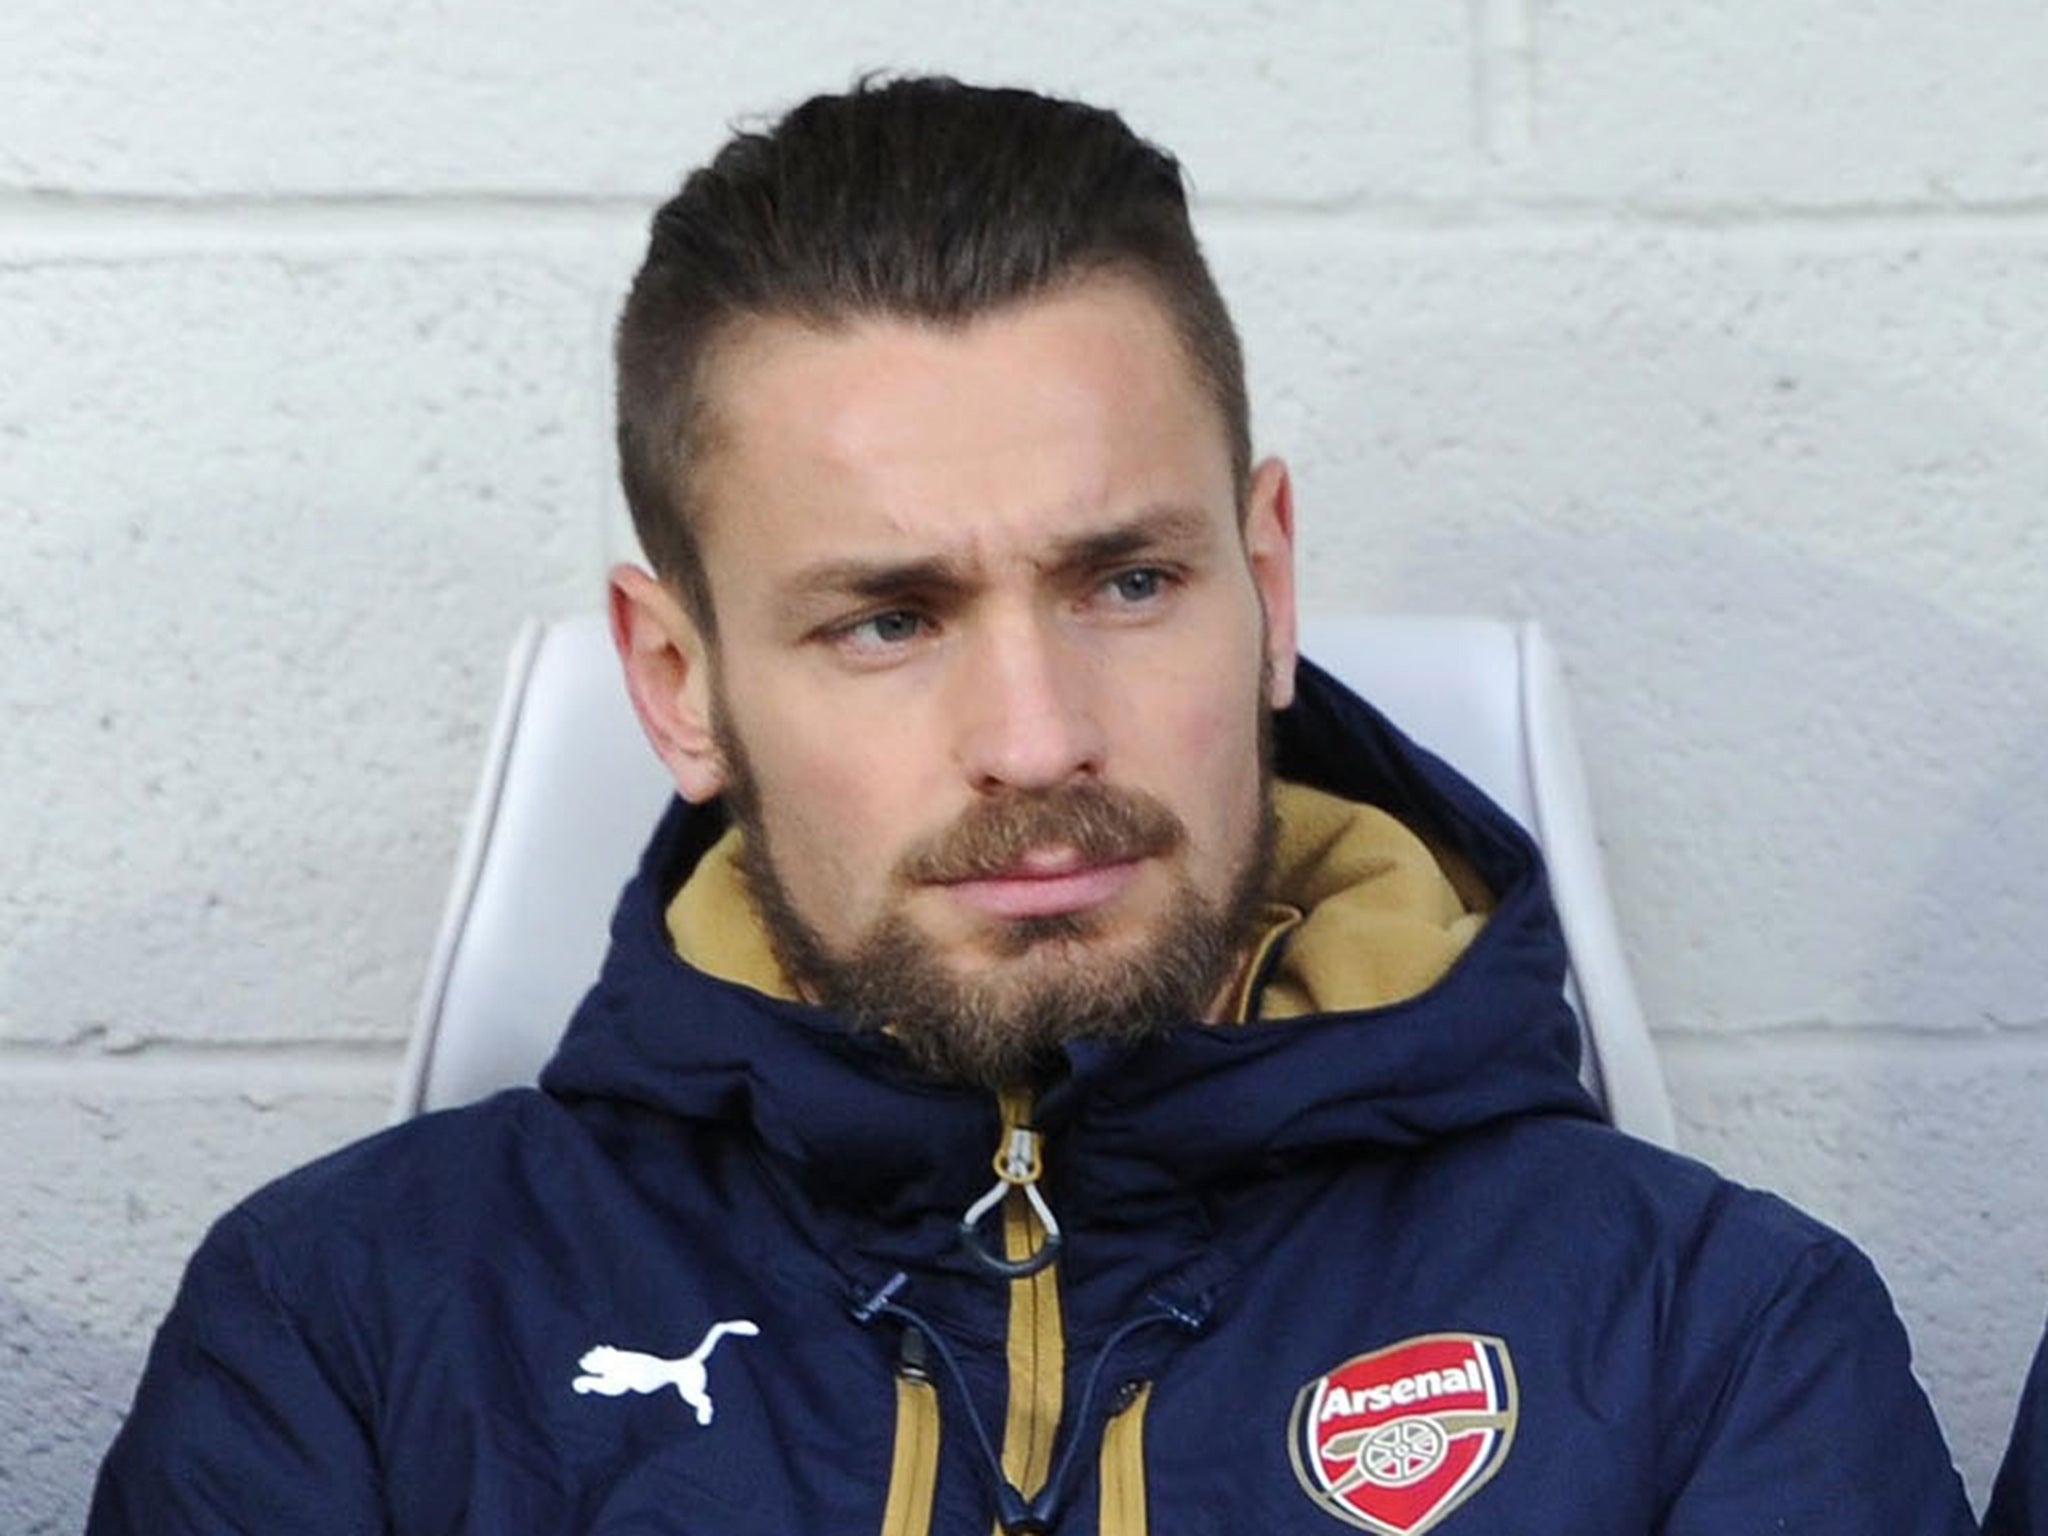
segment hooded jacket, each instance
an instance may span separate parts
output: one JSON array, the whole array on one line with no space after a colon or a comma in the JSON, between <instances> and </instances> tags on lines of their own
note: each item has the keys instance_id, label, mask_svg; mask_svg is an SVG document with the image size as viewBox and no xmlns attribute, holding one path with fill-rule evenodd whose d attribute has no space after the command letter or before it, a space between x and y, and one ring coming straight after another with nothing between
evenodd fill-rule
<instances>
[{"instance_id":1,"label":"hooded jacket","mask_svg":"<svg viewBox=\"0 0 2048 1536\"><path fill-rule=\"evenodd\" d=\"M1435 985L1396 1004L1221 1027L1188 1024L1135 1048L1082 1040L1029 1108L918 1076L891 1040L685 964L663 926L666 904L723 830L716 811L673 808L616 912L611 953L538 1089L411 1121L286 1177L221 1220L193 1260L95 1494L91 1536L293 1532L295 1536L868 1532L1251 1533L1534 1536L1959 1533L1975 1530L1881 1282L1849 1243L1781 1203L1608 1128L1577 1079L1578 1027L1562 996L1565 954L1535 848L1509 817L1306 663L1296 706L1278 719L1280 773L1388 811L1494 893L1486 923ZM1045 1253L1056 1223L1056 1263L1013 1279L969 1250L1017 1265Z\"/></svg>"}]
</instances>

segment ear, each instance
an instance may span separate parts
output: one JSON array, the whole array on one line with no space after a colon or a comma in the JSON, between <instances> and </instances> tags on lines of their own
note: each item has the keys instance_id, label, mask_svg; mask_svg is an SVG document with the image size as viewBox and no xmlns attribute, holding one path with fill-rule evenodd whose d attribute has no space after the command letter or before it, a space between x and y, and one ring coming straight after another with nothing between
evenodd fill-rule
<instances>
[{"instance_id":1,"label":"ear","mask_svg":"<svg viewBox=\"0 0 2048 1536\"><path fill-rule=\"evenodd\" d=\"M646 570L622 563L610 571L608 600L610 628L634 710L649 741L687 801L702 802L715 796L726 784L726 766L715 742L709 649L698 627L673 593Z\"/></svg>"},{"instance_id":2,"label":"ear","mask_svg":"<svg viewBox=\"0 0 2048 1536\"><path fill-rule=\"evenodd\" d=\"M1294 564L1294 513L1290 475L1283 460L1270 456L1257 465L1252 476L1245 517L1244 542L1248 563L1265 615L1271 708L1282 709L1293 703L1297 649L1297 615Z\"/></svg>"}]
</instances>

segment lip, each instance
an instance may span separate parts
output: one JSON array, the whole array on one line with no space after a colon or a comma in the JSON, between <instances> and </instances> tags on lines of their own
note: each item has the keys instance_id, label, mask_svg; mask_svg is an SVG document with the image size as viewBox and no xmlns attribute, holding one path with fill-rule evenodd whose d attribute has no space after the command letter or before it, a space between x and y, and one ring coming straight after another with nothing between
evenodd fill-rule
<instances>
[{"instance_id":1,"label":"lip","mask_svg":"<svg viewBox=\"0 0 2048 1536\"><path fill-rule=\"evenodd\" d=\"M1010 920L1073 914L1104 905L1122 894L1137 878L1143 861L1131 860L1097 864L1062 863L1048 868L1044 860L1028 859L1017 868L999 875L948 883L944 888L954 897L988 917Z\"/></svg>"}]
</instances>

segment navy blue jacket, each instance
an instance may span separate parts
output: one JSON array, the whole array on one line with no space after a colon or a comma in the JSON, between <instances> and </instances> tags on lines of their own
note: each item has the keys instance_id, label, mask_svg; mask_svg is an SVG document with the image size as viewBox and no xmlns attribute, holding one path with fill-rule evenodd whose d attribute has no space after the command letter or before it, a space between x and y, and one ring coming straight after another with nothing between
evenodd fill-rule
<instances>
[{"instance_id":1,"label":"navy blue jacket","mask_svg":"<svg viewBox=\"0 0 2048 1536\"><path fill-rule=\"evenodd\" d=\"M1984 1521L1985 1536L2048 1536L2048 1336L2044 1336L2025 1384L2011 1441L1993 1488Z\"/></svg>"},{"instance_id":2,"label":"navy blue jacket","mask_svg":"<svg viewBox=\"0 0 2048 1536\"><path fill-rule=\"evenodd\" d=\"M1975 1529L1881 1283L1852 1245L1781 1203L1608 1128L1579 1085L1561 942L1535 848L1507 816L1328 679L1304 665L1301 701L1280 719L1281 772L1385 809L1469 859L1500 901L1450 974L1418 999L1374 1010L1223 1028L1190 1025L1135 1049L1079 1043L1037 1104L1046 1197L1066 1235L1053 1279L999 1280L963 1253L960 1214L987 1189L1002 1125L988 1095L920 1079L886 1038L853 1035L832 1015L706 977L676 958L662 924L665 902L720 830L716 812L672 810L617 911L610 957L536 1090L394 1127L269 1186L217 1225L193 1261L96 1491L90 1533L478 1536L987 1530L999 1510L1019 1529L1116 1532L1558 1536L1965 1533Z\"/></svg>"}]
</instances>

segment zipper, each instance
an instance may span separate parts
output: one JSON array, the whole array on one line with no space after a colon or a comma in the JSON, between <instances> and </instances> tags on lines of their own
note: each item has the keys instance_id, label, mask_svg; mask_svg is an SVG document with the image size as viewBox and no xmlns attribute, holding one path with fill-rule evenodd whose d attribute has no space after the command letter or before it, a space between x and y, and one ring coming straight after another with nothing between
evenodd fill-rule
<instances>
[{"instance_id":1,"label":"zipper","mask_svg":"<svg viewBox=\"0 0 2048 1536\"><path fill-rule=\"evenodd\" d=\"M930 1530L940 1451L940 1417L936 1392L926 1367L926 1340L916 1329L906 1327L902 1333L896 1377L896 1422L890 1474L880 1536L926 1536Z\"/></svg>"},{"instance_id":2,"label":"zipper","mask_svg":"<svg viewBox=\"0 0 2048 1536\"><path fill-rule=\"evenodd\" d=\"M1011 1280L1007 1346L1008 1386L1002 1454L1002 1470L1012 1485L1028 1498L1040 1492L1050 1473L1064 1397L1064 1345L1057 1263ZM1024 1188L1012 1187L1003 1203L1002 1222L1005 1257L1014 1265L1040 1252L1047 1241L1047 1230ZM1001 1095L1004 1142L1029 1125L1032 1102L1028 1093L1011 1089ZM999 1521L994 1536L1003 1532Z\"/></svg>"},{"instance_id":3,"label":"zipper","mask_svg":"<svg viewBox=\"0 0 2048 1536\"><path fill-rule=\"evenodd\" d=\"M1108 1364L1124 1340L1145 1329L1170 1324L1189 1334L1200 1333L1207 1325L1210 1304L1203 1297L1180 1303L1157 1292L1147 1298L1148 1309L1120 1324L1104 1339L1087 1371L1077 1403L1074 1426L1042 1486L1028 1497L1011 1481L974 1405L959 1359L930 1321L898 1299L910 1282L900 1272L872 1294L854 1299L850 1313L861 1326L869 1326L886 1316L919 1333L940 1363L990 1477L998 1529L1007 1536L1043 1536L1057 1528L1085 1437L1081 1432L1093 1421L1106 1430L1114 1408L1097 1421L1092 1418ZM1123 1500L1130 1502L1133 1487L1142 1502L1142 1465L1135 1483L1128 1475L1133 1450L1142 1462L1142 1441L1126 1437L1121 1453ZM888 1507L898 1504L892 1489Z\"/></svg>"},{"instance_id":4,"label":"zipper","mask_svg":"<svg viewBox=\"0 0 2048 1536\"><path fill-rule=\"evenodd\" d=\"M961 1220L962 1246L987 1270L1005 1276L1009 1289L1005 1422L1000 1453L977 1410L956 1354L929 1321L899 1300L910 1280L899 1272L873 1293L852 1299L851 1314L865 1328L888 1316L904 1326L897 1373L897 1421L882 1536L926 1536L930 1527L938 1467L940 1418L937 1388L926 1367L928 1350L936 1353L993 1483L995 1514L991 1536L1030 1536L1054 1530L1073 1487L1084 1439L1099 1427L1097 1446L1102 1536L1146 1536L1142 1425L1151 1385L1127 1382L1104 1412L1098 1396L1111 1358L1123 1340L1144 1329L1167 1324L1193 1335L1206 1327L1210 1302L1200 1294L1181 1302L1156 1292L1146 1297L1147 1309L1111 1330L1085 1373L1074 1419L1060 1445L1066 1384L1064 1336L1057 1270L1058 1228L1038 1189L1040 1138L1029 1125L1030 1095L1009 1090L1001 1095L1002 1129L995 1160L997 1183ZM1000 1208L1004 1258L997 1260L979 1237L979 1223Z\"/></svg>"},{"instance_id":5,"label":"zipper","mask_svg":"<svg viewBox=\"0 0 2048 1536\"><path fill-rule=\"evenodd\" d=\"M1144 1470L1143 1425L1152 1390L1151 1382L1131 1382L1120 1393L1103 1432L1099 1462L1099 1536L1147 1536L1147 1505Z\"/></svg>"},{"instance_id":6,"label":"zipper","mask_svg":"<svg viewBox=\"0 0 2048 1536\"><path fill-rule=\"evenodd\" d=\"M995 1161L999 1182L963 1219L962 1232L972 1254L981 1248L976 1229L984 1214L999 1209L1009 1300L1006 1340L1007 1387L999 1467L1019 1514L1050 1477L1064 1397L1064 1338L1056 1267L1057 1229L1037 1187L1039 1142L1030 1125L1032 1095L1022 1090L1004 1090L999 1096L1002 1126ZM925 1536L929 1529L938 1462L939 1426L937 1394L926 1367L927 1342L920 1327L905 1328L896 1379L897 1423L881 1536ZM864 1324L888 1309L903 1281L900 1276L855 1310ZM992 1525L992 1536L1006 1536L1001 1516Z\"/></svg>"}]
</instances>

